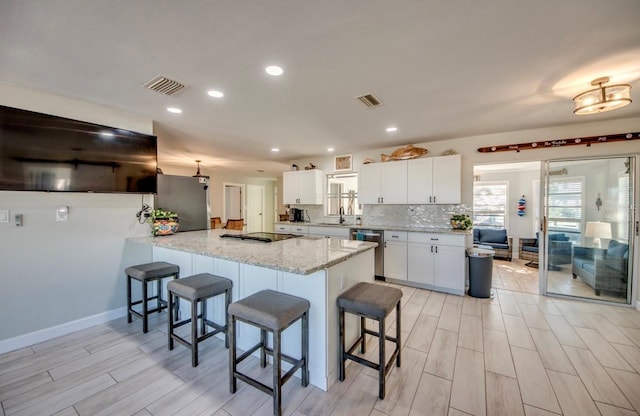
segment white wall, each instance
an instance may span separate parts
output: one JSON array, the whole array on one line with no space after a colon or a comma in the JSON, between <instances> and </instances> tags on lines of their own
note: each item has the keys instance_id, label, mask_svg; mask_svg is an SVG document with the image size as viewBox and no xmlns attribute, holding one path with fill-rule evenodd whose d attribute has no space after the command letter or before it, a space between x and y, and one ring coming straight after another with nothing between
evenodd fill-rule
<instances>
[{"instance_id":1,"label":"white wall","mask_svg":"<svg viewBox=\"0 0 640 416\"><path fill-rule=\"evenodd\" d=\"M0 332L0 351L16 344L15 337L93 316L112 317L114 312L121 314L126 303L124 267L130 264L131 258L141 255L146 250L126 247L125 240L128 236L143 235L149 232L148 225L138 224L135 215L142 205L142 195L70 193L18 192L0 191L0 209L9 209L12 219L10 223L0 223ZM153 133L151 120L100 106L0 83L0 104L128 129L148 134ZM55 208L63 205L69 207L69 222L56 222ZM24 214L24 226L18 228L13 221L13 214Z\"/></svg>"}]
</instances>

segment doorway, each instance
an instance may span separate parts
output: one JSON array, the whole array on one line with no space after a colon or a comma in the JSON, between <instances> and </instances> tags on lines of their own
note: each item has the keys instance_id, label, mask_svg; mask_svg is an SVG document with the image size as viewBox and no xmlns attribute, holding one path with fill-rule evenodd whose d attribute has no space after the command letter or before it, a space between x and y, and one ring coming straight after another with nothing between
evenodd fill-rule
<instances>
[{"instance_id":1,"label":"doorway","mask_svg":"<svg viewBox=\"0 0 640 416\"><path fill-rule=\"evenodd\" d=\"M223 221L227 221L229 219L243 219L243 192L244 184L237 184L225 183L224 186Z\"/></svg>"},{"instance_id":2,"label":"doorway","mask_svg":"<svg viewBox=\"0 0 640 416\"><path fill-rule=\"evenodd\" d=\"M634 157L609 157L577 160L562 160L546 162L542 180L544 184L544 202L543 237L541 243L544 248L544 264L540 263L544 293L625 304L630 304L632 300L632 278L635 229L634 206Z\"/></svg>"},{"instance_id":3,"label":"doorway","mask_svg":"<svg viewBox=\"0 0 640 416\"><path fill-rule=\"evenodd\" d=\"M265 201L264 194L265 190L263 186L247 184L247 213L245 222L247 228L247 232L263 232L265 224L264 213L264 205Z\"/></svg>"}]
</instances>

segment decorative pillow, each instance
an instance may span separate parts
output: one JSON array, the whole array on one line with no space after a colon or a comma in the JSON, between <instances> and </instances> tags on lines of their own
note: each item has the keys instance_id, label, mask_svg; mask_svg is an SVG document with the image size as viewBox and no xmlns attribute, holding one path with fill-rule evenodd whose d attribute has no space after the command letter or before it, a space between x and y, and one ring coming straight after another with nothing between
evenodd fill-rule
<instances>
[{"instance_id":1,"label":"decorative pillow","mask_svg":"<svg viewBox=\"0 0 640 416\"><path fill-rule=\"evenodd\" d=\"M563 233L558 233L554 234L549 234L548 239L550 241L569 241L569 237L567 236Z\"/></svg>"},{"instance_id":2,"label":"decorative pillow","mask_svg":"<svg viewBox=\"0 0 640 416\"><path fill-rule=\"evenodd\" d=\"M508 244L506 229L482 229L480 235L480 242L491 243L495 243Z\"/></svg>"},{"instance_id":3,"label":"decorative pillow","mask_svg":"<svg viewBox=\"0 0 640 416\"><path fill-rule=\"evenodd\" d=\"M628 244L621 243L615 240L611 240L608 247L607 252L607 257L612 258L628 258Z\"/></svg>"}]
</instances>

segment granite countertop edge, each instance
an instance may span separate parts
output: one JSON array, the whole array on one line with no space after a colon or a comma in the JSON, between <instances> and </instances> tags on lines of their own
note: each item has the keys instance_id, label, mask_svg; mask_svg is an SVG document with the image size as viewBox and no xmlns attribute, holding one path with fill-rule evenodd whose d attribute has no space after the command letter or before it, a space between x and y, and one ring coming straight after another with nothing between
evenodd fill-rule
<instances>
[{"instance_id":1,"label":"granite countertop edge","mask_svg":"<svg viewBox=\"0 0 640 416\"><path fill-rule=\"evenodd\" d=\"M340 239L308 239L304 237L282 241L267 243L240 241L232 239L220 239L221 230L178 233L174 235L154 237L150 236L142 237L130 237L126 239L132 243L144 244L199 255L237 262L294 274L308 275L343 262L356 255L376 247L377 243L348 241L348 244L356 246L347 248L341 248ZM291 254L289 259L283 258L275 254L271 255L260 247L277 247L273 245L284 246L283 250ZM304 246L299 248L295 243L296 240L305 241ZM205 244L206 249L197 246ZM295 261L306 263L301 265Z\"/></svg>"},{"instance_id":2,"label":"granite countertop edge","mask_svg":"<svg viewBox=\"0 0 640 416\"><path fill-rule=\"evenodd\" d=\"M464 230L455 230L451 228L428 227L410 226L390 225L360 224L362 225L348 224L341 225L337 223L336 224L307 222L299 222L279 221L274 223L276 224L309 226L320 227L326 227L343 228L347 229L351 228L366 229L372 229L390 231L402 231L426 233L448 234L457 235L472 235L472 229Z\"/></svg>"}]
</instances>

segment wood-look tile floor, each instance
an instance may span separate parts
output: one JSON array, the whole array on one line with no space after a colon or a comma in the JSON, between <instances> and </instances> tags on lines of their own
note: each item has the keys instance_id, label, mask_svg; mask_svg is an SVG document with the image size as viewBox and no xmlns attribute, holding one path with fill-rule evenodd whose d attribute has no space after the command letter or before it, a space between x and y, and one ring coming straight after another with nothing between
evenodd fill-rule
<instances>
[{"instance_id":1,"label":"wood-look tile floor","mask_svg":"<svg viewBox=\"0 0 640 416\"><path fill-rule=\"evenodd\" d=\"M303 389L296 378L285 384L283 413L292 416L341 415L393 416L398 415L638 415L640 411L640 313L633 309L543 297L522 290L496 289L493 299L475 299L404 287L402 327L403 335L402 367L393 369L388 377L386 400L377 400L377 377L374 370L349 362L346 382L336 382L327 393L312 386ZM211 339L202 344L199 367L191 368L189 350L179 345L172 351L167 350L164 313L151 319L149 334L142 334L140 320L128 325L124 318L26 348L0 355L0 415L120 415L152 416L167 415L270 415L272 408L271 397L241 382L235 396L228 392L228 354L221 340ZM260 369L255 359L249 359L244 368L268 384L271 368ZM375 339L370 339L367 356L376 357ZM395 321L390 317L389 331L395 331Z\"/></svg>"}]
</instances>

